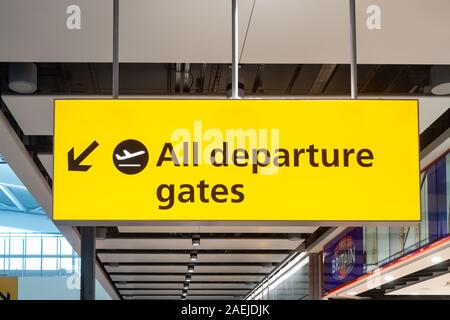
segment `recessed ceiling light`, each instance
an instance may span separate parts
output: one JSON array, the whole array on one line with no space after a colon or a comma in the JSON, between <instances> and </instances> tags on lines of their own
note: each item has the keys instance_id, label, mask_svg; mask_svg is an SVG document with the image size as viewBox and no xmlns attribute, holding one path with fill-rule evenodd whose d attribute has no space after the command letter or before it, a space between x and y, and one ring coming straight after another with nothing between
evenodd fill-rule
<instances>
[{"instance_id":1,"label":"recessed ceiling light","mask_svg":"<svg viewBox=\"0 0 450 320\"><path fill-rule=\"evenodd\" d=\"M190 255L190 260L192 261L196 261L198 257L196 252L191 252Z\"/></svg>"},{"instance_id":2,"label":"recessed ceiling light","mask_svg":"<svg viewBox=\"0 0 450 320\"><path fill-rule=\"evenodd\" d=\"M191 280L191 275L186 275L185 277L185 281L188 282L192 281Z\"/></svg>"},{"instance_id":3,"label":"recessed ceiling light","mask_svg":"<svg viewBox=\"0 0 450 320\"><path fill-rule=\"evenodd\" d=\"M192 273L193 271L194 273L194 265L188 265L188 272Z\"/></svg>"},{"instance_id":4,"label":"recessed ceiling light","mask_svg":"<svg viewBox=\"0 0 450 320\"><path fill-rule=\"evenodd\" d=\"M392 275L388 275L384 277L384 280L389 282L394 280L394 277Z\"/></svg>"},{"instance_id":5,"label":"recessed ceiling light","mask_svg":"<svg viewBox=\"0 0 450 320\"><path fill-rule=\"evenodd\" d=\"M187 283L185 283L183 289L186 290L189 288L189 284Z\"/></svg>"},{"instance_id":6,"label":"recessed ceiling light","mask_svg":"<svg viewBox=\"0 0 450 320\"><path fill-rule=\"evenodd\" d=\"M288 240L293 241L298 241L302 239L302 235L298 233L290 233L292 234L288 234Z\"/></svg>"},{"instance_id":7,"label":"recessed ceiling light","mask_svg":"<svg viewBox=\"0 0 450 320\"><path fill-rule=\"evenodd\" d=\"M192 245L195 246L199 246L200 244L200 235L193 235L192 238Z\"/></svg>"},{"instance_id":8,"label":"recessed ceiling light","mask_svg":"<svg viewBox=\"0 0 450 320\"><path fill-rule=\"evenodd\" d=\"M432 262L435 263L439 263L443 261L443 258L439 256L433 256L431 259Z\"/></svg>"}]
</instances>

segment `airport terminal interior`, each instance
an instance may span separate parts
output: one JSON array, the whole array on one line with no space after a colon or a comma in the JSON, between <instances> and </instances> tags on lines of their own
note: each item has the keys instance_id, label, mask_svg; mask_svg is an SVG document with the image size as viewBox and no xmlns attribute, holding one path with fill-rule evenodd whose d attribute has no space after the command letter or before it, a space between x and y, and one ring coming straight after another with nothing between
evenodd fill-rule
<instances>
[{"instance_id":1,"label":"airport terminal interior","mask_svg":"<svg viewBox=\"0 0 450 320\"><path fill-rule=\"evenodd\" d=\"M450 0L355 0L330 0L13 0L0 0L0 299L35 300L287 300L450 299L450 41ZM211 122L239 124L247 131L254 121L300 134L295 139L282 136L276 154L259 148L238 151L225 143L210 152L235 157L210 169L194 164L173 163L175 151L166 146L166 161L156 170L159 150L149 149L142 174L132 170L139 164L119 163L140 154L132 143L114 161L109 174L94 163L106 145L113 150L118 141L104 142L105 138L138 139L119 134L122 124L135 133L153 135L161 148L167 142L161 136L183 122L183 117L162 109L153 119L151 106L171 100L186 108L207 99L214 110L216 103L250 103L251 118L245 112L207 118ZM147 173L161 184L158 196L163 214L181 216L185 218L128 219L150 200L131 196L134 188L155 187L154 181L142 182ZM360 101L386 113L370 117L367 132L358 136L351 128L353 122L362 131L359 111L331 117L333 110ZM106 109L100 118L86 116L86 108L75 109L78 102L107 101L126 103L123 115ZM258 113L258 106L278 112L277 101L298 106L319 117L293 118ZM403 102L418 105L411 115L392 113L395 118L386 119L387 108ZM127 124L126 101L142 101L149 113L130 112L139 122ZM323 214L328 218L298 218L314 205L337 209ZM367 219L363 212L386 217L386 212L375 211L379 208L392 207L403 215L399 218ZM240 218L241 212L226 211L251 202L254 197L259 204L246 207L252 219ZM63 119L64 101L73 103L71 116ZM274 163L280 171L277 177L263 174ZM84 212L78 219L70 204ZM100 171L95 181L81 180ZM342 218L346 207L354 219ZM169 191L174 192L170 207L166 198ZM91 132L101 132L104 138L92 137ZM411 218L414 205L417 209L416 219ZM83 218L98 213L100 218ZM342 101L329 106L326 101Z\"/></svg>"}]
</instances>

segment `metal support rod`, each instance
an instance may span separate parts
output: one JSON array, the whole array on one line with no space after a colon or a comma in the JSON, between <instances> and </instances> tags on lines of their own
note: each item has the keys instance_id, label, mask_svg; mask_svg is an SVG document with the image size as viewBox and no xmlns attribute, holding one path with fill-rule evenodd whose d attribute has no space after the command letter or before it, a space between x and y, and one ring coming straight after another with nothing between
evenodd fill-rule
<instances>
[{"instance_id":1,"label":"metal support rod","mask_svg":"<svg viewBox=\"0 0 450 320\"><path fill-rule=\"evenodd\" d=\"M238 17L237 0L232 0L232 77L231 81L232 89L231 99L239 99L239 83L238 68L239 60L238 62L239 57L238 52Z\"/></svg>"},{"instance_id":2,"label":"metal support rod","mask_svg":"<svg viewBox=\"0 0 450 320\"><path fill-rule=\"evenodd\" d=\"M350 52L351 64L350 63L351 70L351 99L357 99L358 92L357 83L357 57L356 34L356 21L355 4L355 0L349 0L349 5L350 13L349 17L350 25Z\"/></svg>"},{"instance_id":3,"label":"metal support rod","mask_svg":"<svg viewBox=\"0 0 450 320\"><path fill-rule=\"evenodd\" d=\"M119 95L119 37L119 0L113 0L113 61L112 84L112 95L114 99L117 99Z\"/></svg>"},{"instance_id":4,"label":"metal support rod","mask_svg":"<svg viewBox=\"0 0 450 320\"><path fill-rule=\"evenodd\" d=\"M96 232L95 227L81 227L81 281L80 296L80 300L95 300L95 267L96 247L95 249Z\"/></svg>"}]
</instances>

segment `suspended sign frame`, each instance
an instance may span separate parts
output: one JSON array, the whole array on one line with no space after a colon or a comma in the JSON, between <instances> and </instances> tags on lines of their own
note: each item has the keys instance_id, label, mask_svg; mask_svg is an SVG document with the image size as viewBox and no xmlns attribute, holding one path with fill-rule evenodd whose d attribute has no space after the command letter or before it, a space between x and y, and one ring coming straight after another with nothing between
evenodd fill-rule
<instances>
[{"instance_id":1,"label":"suspended sign frame","mask_svg":"<svg viewBox=\"0 0 450 320\"><path fill-rule=\"evenodd\" d=\"M418 118L418 100L122 100L115 100L55 100L53 217L55 221L72 224L167 223L206 221L212 223L298 223L314 225L383 222L420 221L420 204Z\"/></svg>"}]
</instances>

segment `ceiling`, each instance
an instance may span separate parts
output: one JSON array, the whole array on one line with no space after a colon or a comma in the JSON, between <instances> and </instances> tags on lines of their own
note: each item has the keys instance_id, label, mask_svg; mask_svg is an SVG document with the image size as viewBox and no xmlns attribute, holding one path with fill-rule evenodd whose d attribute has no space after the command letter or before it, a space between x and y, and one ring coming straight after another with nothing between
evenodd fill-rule
<instances>
[{"instance_id":1,"label":"ceiling","mask_svg":"<svg viewBox=\"0 0 450 320\"><path fill-rule=\"evenodd\" d=\"M231 59L231 0L134 0L119 3L119 62L158 63L176 62L207 63L229 63ZM349 9L347 0L238 0L238 22L239 55L241 63L320 63L349 63ZM113 2L108 0L35 0L0 1L0 41L3 45L0 54L0 61L11 62L112 62ZM442 40L450 37L449 21L446 14L450 9L450 2L443 0L357 0L356 6L357 62L363 64L450 64L450 44ZM80 6L81 16L79 29L66 28L67 7L74 4ZM378 25L371 27L374 5L379 7Z\"/></svg>"},{"instance_id":2,"label":"ceiling","mask_svg":"<svg viewBox=\"0 0 450 320\"><path fill-rule=\"evenodd\" d=\"M186 63L120 63L120 95L165 95L169 94L192 95L207 95L226 96L226 87L231 77L230 64ZM240 81L245 85L245 96L260 95L350 95L350 66L345 64L241 64L240 69ZM37 63L38 71L38 90L35 94L112 95L112 65L108 63ZM430 95L428 86L430 69L430 65L358 65L358 90L361 95L373 94L394 95ZM12 93L7 87L8 71L8 63L0 63L0 73L3 94Z\"/></svg>"},{"instance_id":3,"label":"ceiling","mask_svg":"<svg viewBox=\"0 0 450 320\"><path fill-rule=\"evenodd\" d=\"M187 299L241 299L264 278L294 252L304 250L305 241L322 232L323 228L312 227L240 226L182 226L178 227L156 226L121 226L106 228L106 235L96 240L97 256L118 292L125 299L180 299L185 284L189 283ZM200 236L200 245L193 246L192 236ZM198 256L196 261L190 260L191 252ZM192 275L191 282L186 281L186 274ZM188 272L188 266L194 266L193 272Z\"/></svg>"}]
</instances>

